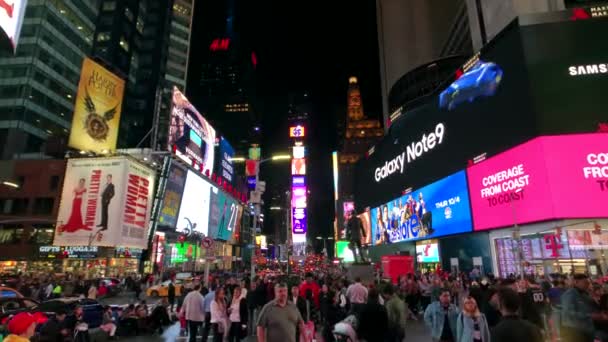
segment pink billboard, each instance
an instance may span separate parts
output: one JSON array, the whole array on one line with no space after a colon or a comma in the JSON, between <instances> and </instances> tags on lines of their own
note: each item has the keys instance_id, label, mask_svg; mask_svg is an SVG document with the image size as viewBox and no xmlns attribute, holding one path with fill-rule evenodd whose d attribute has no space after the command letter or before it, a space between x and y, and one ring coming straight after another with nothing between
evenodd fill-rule
<instances>
[{"instance_id":1,"label":"pink billboard","mask_svg":"<svg viewBox=\"0 0 608 342\"><path fill-rule=\"evenodd\" d=\"M559 218L591 218L608 216L608 208L605 204L608 196L608 134L600 133L542 137L537 138L482 162L467 169L472 210L475 230L483 230L520 224Z\"/></svg>"}]
</instances>

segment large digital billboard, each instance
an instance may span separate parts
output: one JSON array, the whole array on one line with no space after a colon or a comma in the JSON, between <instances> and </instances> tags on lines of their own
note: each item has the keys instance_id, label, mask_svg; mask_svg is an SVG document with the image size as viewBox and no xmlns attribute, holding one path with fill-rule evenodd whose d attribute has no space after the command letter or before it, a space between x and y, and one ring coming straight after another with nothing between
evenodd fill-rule
<instances>
[{"instance_id":1,"label":"large digital billboard","mask_svg":"<svg viewBox=\"0 0 608 342\"><path fill-rule=\"evenodd\" d=\"M602 91L608 87L608 73L601 73L608 58L608 50L599 44L608 33L608 18L593 18L578 21L536 22L527 17L514 21L458 70L430 96L412 101L393 122L387 134L368 157L362 158L355 168L355 197L359 211L367 206L374 207L400 195L405 189L421 187L467 167L468 163L479 157L495 155L540 135L596 132L601 123L606 123L607 98Z\"/></svg>"},{"instance_id":2,"label":"large digital billboard","mask_svg":"<svg viewBox=\"0 0 608 342\"><path fill-rule=\"evenodd\" d=\"M61 246L118 246L140 248L147 248L147 242L155 179L155 171L124 157L114 157L112 158L81 158L68 160L57 221L54 245Z\"/></svg>"},{"instance_id":3,"label":"large digital billboard","mask_svg":"<svg viewBox=\"0 0 608 342\"><path fill-rule=\"evenodd\" d=\"M608 188L608 134L599 133L541 137L537 138L468 168L467 170L475 230L482 230L538 221L560 218L589 218L604 217L608 215L608 208L605 204L605 198ZM577 201L564 195L565 193L576 194Z\"/></svg>"},{"instance_id":4,"label":"large digital billboard","mask_svg":"<svg viewBox=\"0 0 608 342\"><path fill-rule=\"evenodd\" d=\"M417 263L436 263L440 262L438 243L438 241L434 239L432 240L421 241L416 243L416 247Z\"/></svg>"},{"instance_id":5,"label":"large digital billboard","mask_svg":"<svg viewBox=\"0 0 608 342\"><path fill-rule=\"evenodd\" d=\"M233 185L235 184L234 168L234 164L233 159L235 155L235 152L233 148L226 138L222 136L219 143L219 154L218 158L219 162L217 163L216 172L218 174L226 181Z\"/></svg>"},{"instance_id":6,"label":"large digital billboard","mask_svg":"<svg viewBox=\"0 0 608 342\"><path fill-rule=\"evenodd\" d=\"M9 47L14 52L17 46L27 4L27 0L0 0L0 41L2 42L6 41L9 44L3 44L3 48Z\"/></svg>"},{"instance_id":7,"label":"large digital billboard","mask_svg":"<svg viewBox=\"0 0 608 342\"><path fill-rule=\"evenodd\" d=\"M209 236L215 239L228 241L235 232L239 213L237 201L216 187L212 187L211 194L211 206L209 220Z\"/></svg>"},{"instance_id":8,"label":"large digital billboard","mask_svg":"<svg viewBox=\"0 0 608 342\"><path fill-rule=\"evenodd\" d=\"M177 231L186 233L191 232L198 232L208 236L209 231L208 226L209 220L211 184L195 173L188 170L177 222Z\"/></svg>"},{"instance_id":9,"label":"large digital billboard","mask_svg":"<svg viewBox=\"0 0 608 342\"><path fill-rule=\"evenodd\" d=\"M124 80L120 78L89 58L85 58L83 61L75 104L70 134L68 144L71 148L105 154L116 149L125 84Z\"/></svg>"},{"instance_id":10,"label":"large digital billboard","mask_svg":"<svg viewBox=\"0 0 608 342\"><path fill-rule=\"evenodd\" d=\"M180 158L190 164L195 164L200 169L202 173L213 173L215 149L215 142L216 134L215 130L179 90L174 86L173 95L173 106L172 106L168 140L168 150L173 152Z\"/></svg>"},{"instance_id":11,"label":"large digital billboard","mask_svg":"<svg viewBox=\"0 0 608 342\"><path fill-rule=\"evenodd\" d=\"M374 245L416 240L423 238L435 237L471 231L472 226L465 171L461 171L443 179L409 193L371 210L372 241Z\"/></svg>"},{"instance_id":12,"label":"large digital billboard","mask_svg":"<svg viewBox=\"0 0 608 342\"><path fill-rule=\"evenodd\" d=\"M336 257L342 259L344 263L345 262L354 262L354 256L352 250L348 247L349 243L348 241L337 241L336 244Z\"/></svg>"},{"instance_id":13,"label":"large digital billboard","mask_svg":"<svg viewBox=\"0 0 608 342\"><path fill-rule=\"evenodd\" d=\"M163 200L163 205L160 214L158 222L159 225L170 227L174 229L176 228L178 213L179 210L187 174L185 170L176 163L172 163L168 178L166 184L165 192Z\"/></svg>"}]
</instances>

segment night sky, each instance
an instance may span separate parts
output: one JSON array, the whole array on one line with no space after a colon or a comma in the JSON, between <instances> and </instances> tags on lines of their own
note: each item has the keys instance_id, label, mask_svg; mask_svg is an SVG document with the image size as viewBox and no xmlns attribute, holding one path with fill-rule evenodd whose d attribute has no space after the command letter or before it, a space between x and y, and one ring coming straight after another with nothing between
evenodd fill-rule
<instances>
[{"instance_id":1,"label":"night sky","mask_svg":"<svg viewBox=\"0 0 608 342\"><path fill-rule=\"evenodd\" d=\"M288 93L292 91L307 91L313 103L313 112L310 119L308 177L311 194L309 201L309 234L328 236L333 228L333 192L331 162L331 152L338 147L337 120L344 121L346 114L346 94L349 75L357 76L361 87L365 112L368 117L377 118L381 117L381 102L375 8L375 0L355 1L269 1L227 1L197 0L191 49L206 48L214 35L221 35L219 27L225 22L226 8L232 2L235 16L234 31L255 50L258 57L257 78L257 111L262 116L263 142L262 147L265 155L275 151L288 151L286 121ZM289 178L287 165L262 169L262 177L281 191L285 191Z\"/></svg>"}]
</instances>

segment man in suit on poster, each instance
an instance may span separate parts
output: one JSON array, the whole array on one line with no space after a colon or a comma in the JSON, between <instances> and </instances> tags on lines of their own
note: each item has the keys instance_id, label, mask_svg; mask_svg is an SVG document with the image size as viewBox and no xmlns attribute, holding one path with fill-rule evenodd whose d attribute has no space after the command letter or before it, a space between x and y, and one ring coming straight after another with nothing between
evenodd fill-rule
<instances>
[{"instance_id":1,"label":"man in suit on poster","mask_svg":"<svg viewBox=\"0 0 608 342\"><path fill-rule=\"evenodd\" d=\"M101 227L102 232L103 231L108 229L107 224L108 226L108 208L111 201L115 194L115 190L114 185L112 182L112 175L108 173L107 178L107 183L105 188L102 194L102 198L101 223L96 227Z\"/></svg>"}]
</instances>

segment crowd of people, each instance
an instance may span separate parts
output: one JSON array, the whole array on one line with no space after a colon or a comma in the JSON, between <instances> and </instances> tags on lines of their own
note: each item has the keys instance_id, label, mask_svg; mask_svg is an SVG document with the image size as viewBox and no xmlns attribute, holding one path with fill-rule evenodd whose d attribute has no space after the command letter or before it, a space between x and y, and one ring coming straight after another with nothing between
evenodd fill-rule
<instances>
[{"instance_id":1,"label":"crowd of people","mask_svg":"<svg viewBox=\"0 0 608 342\"><path fill-rule=\"evenodd\" d=\"M137 295L135 303L122 308L105 307L101 329L110 337L162 332L164 327L179 320L182 335L193 341L237 341L254 336L261 342L295 341L308 342L314 339L325 341L402 341L408 339L409 321L423 320L428 335L436 342L467 342L536 341L597 342L608 341L608 295L600 283L593 282L584 274L535 278L519 278L497 279L490 275L483 277L476 273L451 275L441 272L409 274L401 277L395 282L356 278L350 283L342 272L328 274L307 273L304 277L292 276L243 277L214 275L206 282L195 282L192 287L186 287L176 296L174 280L170 278L168 296L155 305L153 310ZM77 307L73 313L59 311L45 323L37 328L36 316L27 313L17 314L7 323L10 334L4 341L67 341L82 321L82 309ZM48 279L37 284L25 278L19 289L24 292L49 298L62 295L62 283ZM73 292L92 299L99 297L103 285L77 280ZM135 281L136 285L130 285L130 290L154 283L147 277Z\"/></svg>"}]
</instances>

